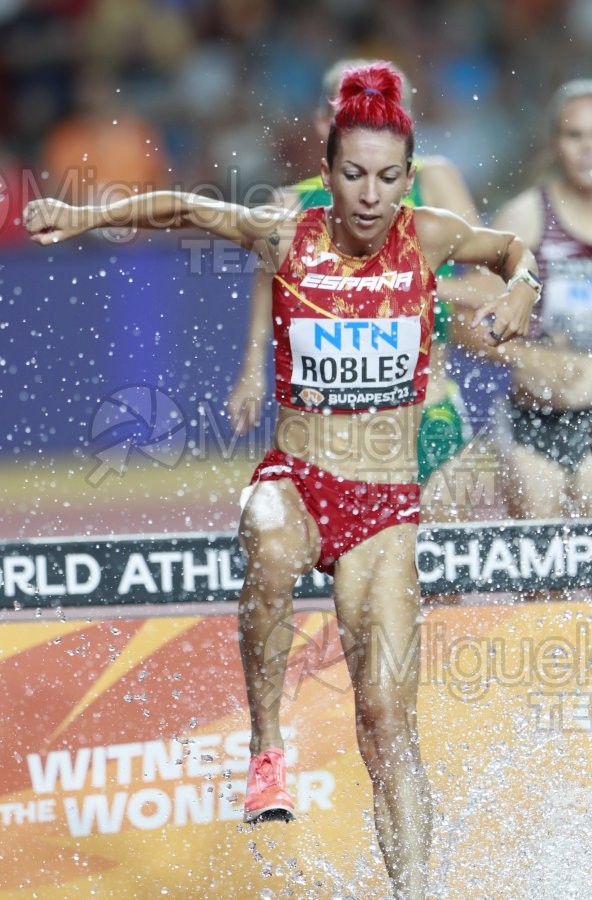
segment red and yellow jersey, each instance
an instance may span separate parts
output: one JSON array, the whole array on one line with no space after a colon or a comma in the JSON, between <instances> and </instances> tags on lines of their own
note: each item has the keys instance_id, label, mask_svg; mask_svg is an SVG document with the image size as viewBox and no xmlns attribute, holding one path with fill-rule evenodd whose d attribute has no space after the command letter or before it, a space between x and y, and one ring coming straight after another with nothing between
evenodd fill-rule
<instances>
[{"instance_id":1,"label":"red and yellow jersey","mask_svg":"<svg viewBox=\"0 0 592 900\"><path fill-rule=\"evenodd\" d=\"M345 413L394 408L423 402L427 386L433 325L436 282L419 244L415 231L413 210L402 206L395 216L384 245L379 251L369 257L353 257L342 253L333 245L327 228L325 207L307 209L298 216L296 233L290 252L273 280L273 312L275 347L276 399L284 406L312 411Z\"/></svg>"}]
</instances>

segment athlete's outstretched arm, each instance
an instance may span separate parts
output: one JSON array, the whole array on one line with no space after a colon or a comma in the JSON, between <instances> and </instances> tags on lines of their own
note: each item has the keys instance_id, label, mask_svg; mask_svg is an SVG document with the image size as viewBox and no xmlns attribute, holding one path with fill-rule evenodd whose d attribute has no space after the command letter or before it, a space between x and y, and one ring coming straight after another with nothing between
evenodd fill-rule
<instances>
[{"instance_id":1,"label":"athlete's outstretched arm","mask_svg":"<svg viewBox=\"0 0 592 900\"><path fill-rule=\"evenodd\" d=\"M72 206L52 198L31 201L26 207L23 214L25 227L36 242L45 245L70 239L90 230L111 227L155 228L164 229L187 227L197 227L238 244L249 250L258 248L258 242L270 242L276 253L282 237L280 233L282 224L286 219L286 213L276 207L270 206L250 208L211 199L198 194L170 191L158 191L138 195L98 206ZM287 240L291 240L291 233L287 233Z\"/></svg>"}]
</instances>

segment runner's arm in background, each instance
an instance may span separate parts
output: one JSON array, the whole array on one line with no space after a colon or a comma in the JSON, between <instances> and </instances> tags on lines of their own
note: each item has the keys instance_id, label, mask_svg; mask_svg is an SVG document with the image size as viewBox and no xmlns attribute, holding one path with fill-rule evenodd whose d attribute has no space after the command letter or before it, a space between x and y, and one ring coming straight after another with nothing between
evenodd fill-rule
<instances>
[{"instance_id":1,"label":"runner's arm in background","mask_svg":"<svg viewBox=\"0 0 592 900\"><path fill-rule=\"evenodd\" d=\"M513 384L518 390L523 389L540 400L548 402L553 409L583 409L592 406L592 359L580 353L548 343L521 341L505 346L496 347L483 340L481 330L471 327L469 316L461 311L453 318L452 340L464 349L493 361L502 361L513 368ZM542 215L538 191L527 190L506 204L494 220L495 227L515 230L529 247L535 247L539 244ZM472 270L463 279L456 279L457 300L463 305L472 306L481 299L489 303L504 289L503 280L487 270Z\"/></svg>"},{"instance_id":2,"label":"runner's arm in background","mask_svg":"<svg viewBox=\"0 0 592 900\"><path fill-rule=\"evenodd\" d=\"M272 276L261 267L256 270L253 278L249 308L249 323L245 349L238 377L228 398L230 421L238 433L245 434L259 422L266 388L266 372L267 350L271 332L272 300ZM300 202L300 196L295 190L287 189L275 189L272 204L297 213Z\"/></svg>"},{"instance_id":3,"label":"runner's arm in background","mask_svg":"<svg viewBox=\"0 0 592 900\"><path fill-rule=\"evenodd\" d=\"M271 330L272 302L272 281L273 275L262 269L257 269L252 282L248 331L246 341L246 347L237 381L229 397L229 412L231 421L235 429L242 434L259 423L266 386L266 362Z\"/></svg>"}]
</instances>

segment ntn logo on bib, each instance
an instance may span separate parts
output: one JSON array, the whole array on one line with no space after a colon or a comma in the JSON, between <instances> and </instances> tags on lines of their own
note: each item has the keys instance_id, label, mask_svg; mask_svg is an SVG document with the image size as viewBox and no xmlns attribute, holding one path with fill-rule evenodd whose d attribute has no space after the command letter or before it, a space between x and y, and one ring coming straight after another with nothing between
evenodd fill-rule
<instances>
[{"instance_id":1,"label":"ntn logo on bib","mask_svg":"<svg viewBox=\"0 0 592 900\"><path fill-rule=\"evenodd\" d=\"M414 397L413 382L420 351L421 324L419 316L388 320L383 319L321 320L314 318L294 318L289 327L289 338L292 362L291 384L293 401L298 405L350 409L391 406L412 402Z\"/></svg>"},{"instance_id":2,"label":"ntn logo on bib","mask_svg":"<svg viewBox=\"0 0 592 900\"><path fill-rule=\"evenodd\" d=\"M342 253L333 244L327 226L326 209L314 208L300 214L292 247L273 280L273 312L275 351L276 398L280 404L322 412L329 408L337 412L359 411L419 403L424 400L428 377L436 283L417 238L412 210L401 207L395 216L383 247L371 256L352 257Z\"/></svg>"}]
</instances>

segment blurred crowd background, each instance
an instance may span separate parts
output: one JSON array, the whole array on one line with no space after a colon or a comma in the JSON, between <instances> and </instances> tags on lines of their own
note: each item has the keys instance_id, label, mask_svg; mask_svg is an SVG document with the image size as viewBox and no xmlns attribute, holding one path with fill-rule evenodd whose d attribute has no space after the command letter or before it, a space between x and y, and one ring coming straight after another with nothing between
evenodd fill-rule
<instances>
[{"instance_id":1,"label":"blurred crowd background","mask_svg":"<svg viewBox=\"0 0 592 900\"><path fill-rule=\"evenodd\" d=\"M59 193L65 199L91 199L105 185L201 188L213 184L227 199L258 201L257 185L285 184L316 170L322 151L311 127L311 111L318 102L323 71L339 57L387 58L401 67L412 81L419 152L445 154L460 167L482 212L493 211L506 194L521 187L536 159L544 132L543 110L550 93L564 80L592 75L592 4L585 0L345 0L0 0L0 166L3 182L1 241L24 240L17 221L20 203L34 178L44 192ZM64 183L65 174L74 167L79 176Z\"/></svg>"}]
</instances>

